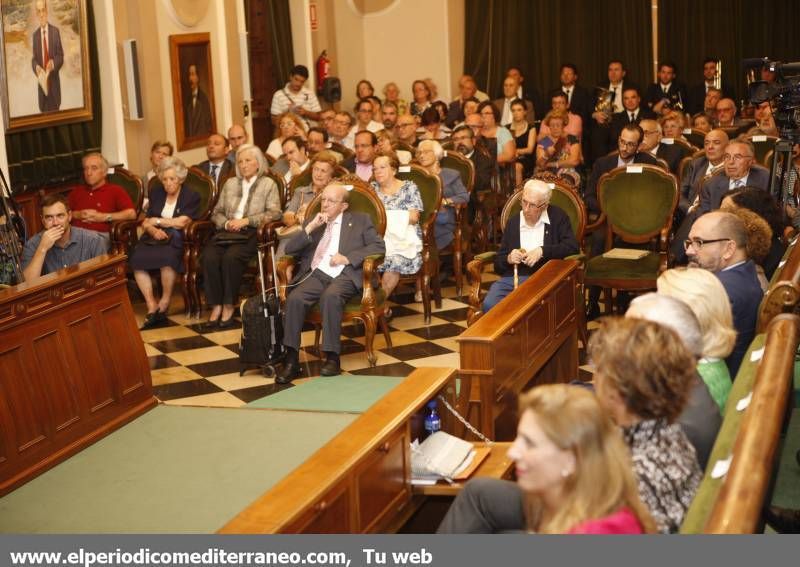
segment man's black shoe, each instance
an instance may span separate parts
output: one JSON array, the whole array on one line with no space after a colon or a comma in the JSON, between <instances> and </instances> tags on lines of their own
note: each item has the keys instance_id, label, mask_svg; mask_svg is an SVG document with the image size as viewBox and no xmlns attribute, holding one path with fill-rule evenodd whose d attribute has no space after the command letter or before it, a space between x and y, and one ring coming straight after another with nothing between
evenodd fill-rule
<instances>
[{"instance_id":1,"label":"man's black shoe","mask_svg":"<svg viewBox=\"0 0 800 567\"><path fill-rule=\"evenodd\" d=\"M771 506L765 510L764 517L767 523L778 532L782 534L796 534L800 533L800 510L795 510Z\"/></svg>"},{"instance_id":2,"label":"man's black shoe","mask_svg":"<svg viewBox=\"0 0 800 567\"><path fill-rule=\"evenodd\" d=\"M338 358L333 358L329 357L325 362L321 368L320 372L322 376L336 376L341 374L340 364Z\"/></svg>"},{"instance_id":3,"label":"man's black shoe","mask_svg":"<svg viewBox=\"0 0 800 567\"><path fill-rule=\"evenodd\" d=\"M282 385L291 383L293 379L301 375L302 369L298 361L287 361L275 379L275 383Z\"/></svg>"},{"instance_id":4,"label":"man's black shoe","mask_svg":"<svg viewBox=\"0 0 800 567\"><path fill-rule=\"evenodd\" d=\"M590 301L587 306L586 311L586 321L591 321L597 319L600 315L600 311L599 304L596 302Z\"/></svg>"}]
</instances>

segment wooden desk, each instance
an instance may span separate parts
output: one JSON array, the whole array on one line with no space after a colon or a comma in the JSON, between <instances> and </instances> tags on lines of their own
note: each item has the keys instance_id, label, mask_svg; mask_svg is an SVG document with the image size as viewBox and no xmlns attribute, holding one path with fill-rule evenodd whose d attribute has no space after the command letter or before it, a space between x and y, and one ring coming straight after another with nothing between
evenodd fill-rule
<instances>
[{"instance_id":1,"label":"wooden desk","mask_svg":"<svg viewBox=\"0 0 800 567\"><path fill-rule=\"evenodd\" d=\"M412 421L430 399L440 392L453 399L455 371L443 368L418 368L406 379L304 463L222 527L218 533L382 533L392 531L412 513L410 475L410 441L412 437ZM442 415L443 429L448 430L447 416Z\"/></svg>"},{"instance_id":2,"label":"wooden desk","mask_svg":"<svg viewBox=\"0 0 800 567\"><path fill-rule=\"evenodd\" d=\"M127 293L125 273L126 256L102 256L27 283L0 291L0 497L139 415L155 405L148 362Z\"/></svg>"},{"instance_id":3,"label":"wooden desk","mask_svg":"<svg viewBox=\"0 0 800 567\"><path fill-rule=\"evenodd\" d=\"M514 462L506 455L512 442L499 442L491 446L491 451L488 457L482 462L468 479L451 484L444 482L438 482L433 485L413 485L413 491L414 495L433 496L446 496L455 497L462 489L468 480L475 478L490 478L511 480L514 467ZM487 443L474 443L476 448L485 447Z\"/></svg>"},{"instance_id":4,"label":"wooden desk","mask_svg":"<svg viewBox=\"0 0 800 567\"><path fill-rule=\"evenodd\" d=\"M457 410L490 439L511 440L515 436L517 394L535 384L566 382L578 378L578 368L576 286L578 275L578 262L571 260L551 260L490 311L456 338L460 347L460 371L461 385ZM465 438L470 434L456 424L456 435Z\"/></svg>"}]
</instances>

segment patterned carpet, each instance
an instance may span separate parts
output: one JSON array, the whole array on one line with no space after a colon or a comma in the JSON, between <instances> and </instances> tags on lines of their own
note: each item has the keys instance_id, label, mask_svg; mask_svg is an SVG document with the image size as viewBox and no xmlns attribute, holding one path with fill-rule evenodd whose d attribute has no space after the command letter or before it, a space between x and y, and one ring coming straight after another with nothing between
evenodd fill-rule
<instances>
[{"instance_id":1,"label":"patterned carpet","mask_svg":"<svg viewBox=\"0 0 800 567\"><path fill-rule=\"evenodd\" d=\"M290 385L280 387L254 367L239 377L238 344L242 325L224 331L206 332L198 319L184 317L180 293L173 300L168 324L160 328L141 332L151 369L155 395L167 404L219 407L238 407L317 377L323 361L313 345L314 331L310 325L302 334L301 361L304 373ZM364 331L361 325L348 325L343 330L341 366L344 373L404 377L420 366L459 368L458 346L455 339L466 327L467 300L465 296L457 297L453 281L447 279L444 283L442 308L435 309L429 326L424 324L422 303L415 302L412 288L402 287L393 295L392 318L389 323L394 348L388 348L381 333L376 334L375 348L378 358L376 367L369 366L364 349ZM143 321L146 309L140 300L133 298L138 324ZM481 287L488 287L495 278L494 274L486 273ZM583 366L580 372L582 379L589 374Z\"/></svg>"}]
</instances>

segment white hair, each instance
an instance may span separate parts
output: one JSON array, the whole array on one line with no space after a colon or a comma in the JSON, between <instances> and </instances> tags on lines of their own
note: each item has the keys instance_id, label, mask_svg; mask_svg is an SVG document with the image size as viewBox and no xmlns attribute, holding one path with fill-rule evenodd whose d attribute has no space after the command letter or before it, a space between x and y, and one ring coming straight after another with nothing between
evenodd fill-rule
<instances>
[{"instance_id":1,"label":"white hair","mask_svg":"<svg viewBox=\"0 0 800 567\"><path fill-rule=\"evenodd\" d=\"M658 293L652 292L634 298L625 316L648 320L668 327L675 331L695 357L700 358L703 354L704 347L703 338L698 319L689 306L683 301L674 297Z\"/></svg>"},{"instance_id":2,"label":"white hair","mask_svg":"<svg viewBox=\"0 0 800 567\"><path fill-rule=\"evenodd\" d=\"M538 179L529 179L524 185L523 190L525 193L530 192L534 193L540 197L545 201L549 203L552 195L553 189L550 185L543 181Z\"/></svg>"}]
</instances>

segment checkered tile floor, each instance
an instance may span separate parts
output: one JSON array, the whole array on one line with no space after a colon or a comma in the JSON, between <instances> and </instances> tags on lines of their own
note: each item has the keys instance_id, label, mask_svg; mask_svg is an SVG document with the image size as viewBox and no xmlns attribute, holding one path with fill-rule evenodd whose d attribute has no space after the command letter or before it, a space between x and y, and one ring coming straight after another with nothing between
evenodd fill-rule
<instances>
[{"instance_id":1,"label":"checkered tile floor","mask_svg":"<svg viewBox=\"0 0 800 567\"><path fill-rule=\"evenodd\" d=\"M155 395L166 404L226 407L238 407L317 377L323 361L313 345L314 331L310 325L302 334L301 360L304 374L290 385L280 386L255 368L246 371L243 376L239 376L238 344L242 326L222 331L205 332L200 320L186 318L182 313L182 303L178 294L174 297L168 324L159 328L141 332L150 365ZM453 281L444 281L442 308L435 309L429 326L423 323L423 304L415 302L412 288L401 287L393 296L392 317L390 324L393 348L388 348L381 332L376 333L374 345L378 358L376 367L370 367L364 351L364 331L361 325L347 325L343 330L341 366L344 373L367 375L406 376L420 366L459 368L458 346L455 339L466 327L467 296L457 297ZM133 304L138 324L142 323L146 310L142 302ZM488 287L495 278L494 274L485 274L482 287ZM580 373L583 380L590 376L587 367L582 367Z\"/></svg>"}]
</instances>

